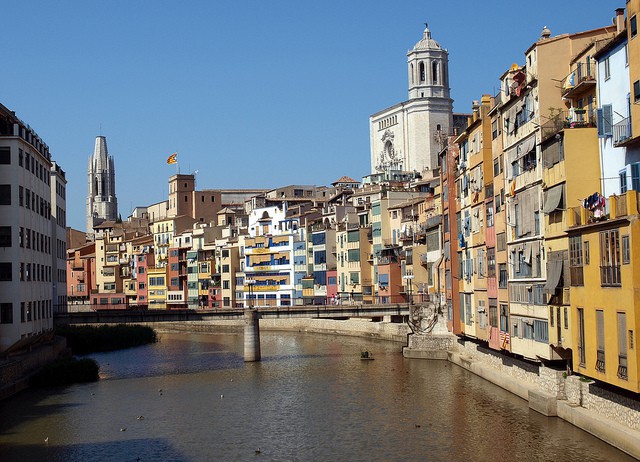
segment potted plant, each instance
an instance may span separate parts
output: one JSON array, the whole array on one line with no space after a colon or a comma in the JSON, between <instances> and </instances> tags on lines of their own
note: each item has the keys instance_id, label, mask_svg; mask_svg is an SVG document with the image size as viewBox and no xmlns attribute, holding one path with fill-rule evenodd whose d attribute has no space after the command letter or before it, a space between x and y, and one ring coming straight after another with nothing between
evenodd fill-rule
<instances>
[{"instance_id":1,"label":"potted plant","mask_svg":"<svg viewBox=\"0 0 640 462\"><path fill-rule=\"evenodd\" d=\"M586 110L584 108L580 107L576 108L575 107L574 112L577 114L585 114L586 112Z\"/></svg>"}]
</instances>

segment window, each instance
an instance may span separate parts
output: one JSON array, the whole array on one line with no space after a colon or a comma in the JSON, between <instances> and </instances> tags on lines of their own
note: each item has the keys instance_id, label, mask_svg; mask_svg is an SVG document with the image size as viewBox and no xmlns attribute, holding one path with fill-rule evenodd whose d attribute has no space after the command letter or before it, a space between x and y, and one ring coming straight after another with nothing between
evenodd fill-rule
<instances>
[{"instance_id":1,"label":"window","mask_svg":"<svg viewBox=\"0 0 640 462\"><path fill-rule=\"evenodd\" d=\"M498 123L497 119L495 120L493 120L491 124L492 130L492 139L496 139L499 133L498 128Z\"/></svg>"},{"instance_id":2,"label":"window","mask_svg":"<svg viewBox=\"0 0 640 462\"><path fill-rule=\"evenodd\" d=\"M617 229L614 230L600 231L600 264L601 286L617 286L621 285L620 262L620 246L619 233Z\"/></svg>"},{"instance_id":3,"label":"window","mask_svg":"<svg viewBox=\"0 0 640 462\"><path fill-rule=\"evenodd\" d=\"M349 249L348 252L348 261L351 262L356 262L360 261L360 250L358 249Z\"/></svg>"},{"instance_id":4,"label":"window","mask_svg":"<svg viewBox=\"0 0 640 462\"><path fill-rule=\"evenodd\" d=\"M640 80L636 80L633 84L633 92L634 102L636 103L640 101Z\"/></svg>"},{"instance_id":5,"label":"window","mask_svg":"<svg viewBox=\"0 0 640 462\"><path fill-rule=\"evenodd\" d=\"M9 184L4 184L0 185L0 205L11 205L11 185Z\"/></svg>"},{"instance_id":6,"label":"window","mask_svg":"<svg viewBox=\"0 0 640 462\"><path fill-rule=\"evenodd\" d=\"M13 308L12 303L1 303L0 306L0 323L3 324L12 324L13 322Z\"/></svg>"},{"instance_id":7,"label":"window","mask_svg":"<svg viewBox=\"0 0 640 462\"><path fill-rule=\"evenodd\" d=\"M359 284L359 272L351 272L349 273L350 277L350 284Z\"/></svg>"},{"instance_id":8,"label":"window","mask_svg":"<svg viewBox=\"0 0 640 462\"><path fill-rule=\"evenodd\" d=\"M0 164L7 165L11 164L11 152L10 147L0 147Z\"/></svg>"},{"instance_id":9,"label":"window","mask_svg":"<svg viewBox=\"0 0 640 462\"><path fill-rule=\"evenodd\" d=\"M499 273L499 288L501 288L506 289L507 287L508 274L507 273L507 267L506 263L500 263L499 265L498 263Z\"/></svg>"},{"instance_id":10,"label":"window","mask_svg":"<svg viewBox=\"0 0 640 462\"><path fill-rule=\"evenodd\" d=\"M534 320L533 329L533 336L534 340L539 342L548 343L548 325L547 321L539 320Z\"/></svg>"},{"instance_id":11,"label":"window","mask_svg":"<svg viewBox=\"0 0 640 462\"><path fill-rule=\"evenodd\" d=\"M600 372L605 372L605 349L604 318L604 314L603 310L596 310L597 351L596 364L595 369Z\"/></svg>"},{"instance_id":12,"label":"window","mask_svg":"<svg viewBox=\"0 0 640 462\"><path fill-rule=\"evenodd\" d=\"M569 238L570 282L571 286L584 286L583 265L583 260L581 236L573 236Z\"/></svg>"},{"instance_id":13,"label":"window","mask_svg":"<svg viewBox=\"0 0 640 462\"><path fill-rule=\"evenodd\" d=\"M486 226L489 227L493 227L494 225L493 203L494 202L488 202L490 203L487 203L485 212L486 214Z\"/></svg>"},{"instance_id":14,"label":"window","mask_svg":"<svg viewBox=\"0 0 640 462\"><path fill-rule=\"evenodd\" d=\"M495 249L493 248L488 248L487 251L487 276L490 278L495 278L496 274L496 270Z\"/></svg>"},{"instance_id":15,"label":"window","mask_svg":"<svg viewBox=\"0 0 640 462\"><path fill-rule=\"evenodd\" d=\"M629 19L629 23L631 38L634 38L637 34L637 21L636 14Z\"/></svg>"},{"instance_id":16,"label":"window","mask_svg":"<svg viewBox=\"0 0 640 462\"><path fill-rule=\"evenodd\" d=\"M618 342L618 356L619 360L617 373L618 377L624 380L628 380L627 365L627 340L626 313L622 312L617 312Z\"/></svg>"},{"instance_id":17,"label":"window","mask_svg":"<svg viewBox=\"0 0 640 462\"><path fill-rule=\"evenodd\" d=\"M498 326L499 320L498 315L497 300L495 299L491 299L490 297L489 302L489 326L497 328Z\"/></svg>"},{"instance_id":18,"label":"window","mask_svg":"<svg viewBox=\"0 0 640 462\"><path fill-rule=\"evenodd\" d=\"M229 273L230 271L230 266L227 264L223 265L222 266L222 273Z\"/></svg>"},{"instance_id":19,"label":"window","mask_svg":"<svg viewBox=\"0 0 640 462\"><path fill-rule=\"evenodd\" d=\"M589 242L589 241L585 241L583 242L584 252L584 264L589 266L590 262Z\"/></svg>"},{"instance_id":20,"label":"window","mask_svg":"<svg viewBox=\"0 0 640 462\"><path fill-rule=\"evenodd\" d=\"M629 235L626 235L622 236L622 263L625 264L629 264L630 262L630 239Z\"/></svg>"},{"instance_id":21,"label":"window","mask_svg":"<svg viewBox=\"0 0 640 462\"><path fill-rule=\"evenodd\" d=\"M223 283L223 287L221 288L226 289L230 289L230 281L228 280L224 280Z\"/></svg>"},{"instance_id":22,"label":"window","mask_svg":"<svg viewBox=\"0 0 640 462\"><path fill-rule=\"evenodd\" d=\"M507 304L500 304L500 330L504 332L508 332L508 319L509 313Z\"/></svg>"},{"instance_id":23,"label":"window","mask_svg":"<svg viewBox=\"0 0 640 462\"><path fill-rule=\"evenodd\" d=\"M322 250L324 251L318 251L314 252L314 264L318 265L321 264L325 264L326 262L326 251Z\"/></svg>"},{"instance_id":24,"label":"window","mask_svg":"<svg viewBox=\"0 0 640 462\"><path fill-rule=\"evenodd\" d=\"M11 226L0 226L0 247L11 247L12 245L12 230Z\"/></svg>"},{"instance_id":25,"label":"window","mask_svg":"<svg viewBox=\"0 0 640 462\"><path fill-rule=\"evenodd\" d=\"M10 262L1 262L0 265L0 281L12 281L12 263Z\"/></svg>"},{"instance_id":26,"label":"window","mask_svg":"<svg viewBox=\"0 0 640 462\"><path fill-rule=\"evenodd\" d=\"M326 233L322 232L323 233L316 233L312 234L312 244L315 245L321 245L326 243Z\"/></svg>"}]
</instances>

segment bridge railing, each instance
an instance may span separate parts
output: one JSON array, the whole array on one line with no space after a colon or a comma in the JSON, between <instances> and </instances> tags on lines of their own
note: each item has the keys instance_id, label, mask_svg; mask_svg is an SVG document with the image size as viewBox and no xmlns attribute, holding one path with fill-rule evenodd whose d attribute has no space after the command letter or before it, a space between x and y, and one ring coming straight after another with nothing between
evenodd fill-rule
<instances>
[{"instance_id":1,"label":"bridge railing","mask_svg":"<svg viewBox=\"0 0 640 462\"><path fill-rule=\"evenodd\" d=\"M92 312L99 311L169 311L189 309L199 311L233 311L246 308L282 308L280 309L321 306L384 305L405 304L410 302L417 303L422 303L430 301L434 294L413 293L388 296L381 295L373 296L364 296L360 294L338 297L329 296L321 297L304 297L281 300L261 299L239 300L231 306L192 305L188 304L180 305L167 305L163 304L151 305L144 305L127 303L117 304L102 304L80 303L54 305L54 313Z\"/></svg>"}]
</instances>

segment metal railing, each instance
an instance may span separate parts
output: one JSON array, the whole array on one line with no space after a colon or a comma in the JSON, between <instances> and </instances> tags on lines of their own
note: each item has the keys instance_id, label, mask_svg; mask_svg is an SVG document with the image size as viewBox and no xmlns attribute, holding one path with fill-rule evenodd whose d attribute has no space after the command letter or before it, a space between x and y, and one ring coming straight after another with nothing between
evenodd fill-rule
<instances>
[{"instance_id":1,"label":"metal railing","mask_svg":"<svg viewBox=\"0 0 640 462\"><path fill-rule=\"evenodd\" d=\"M614 144L618 144L622 143L632 137L631 117L628 117L613 125L613 140Z\"/></svg>"}]
</instances>

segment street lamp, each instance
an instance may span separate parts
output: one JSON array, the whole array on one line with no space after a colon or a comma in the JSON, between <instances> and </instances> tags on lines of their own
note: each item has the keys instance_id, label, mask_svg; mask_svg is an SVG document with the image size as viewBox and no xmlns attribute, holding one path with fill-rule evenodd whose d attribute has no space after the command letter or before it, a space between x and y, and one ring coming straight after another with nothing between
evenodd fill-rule
<instances>
[{"instance_id":1,"label":"street lamp","mask_svg":"<svg viewBox=\"0 0 640 462\"><path fill-rule=\"evenodd\" d=\"M414 275L412 274L407 274L402 278L406 281L406 285L408 286L409 303L411 304L413 303L412 294L412 280L414 279Z\"/></svg>"},{"instance_id":2,"label":"street lamp","mask_svg":"<svg viewBox=\"0 0 640 462\"><path fill-rule=\"evenodd\" d=\"M253 309L253 300L252 296L253 292L253 288L256 283L256 280L252 279L248 279L244 281L246 282L244 283L248 286L249 296L249 308Z\"/></svg>"}]
</instances>

